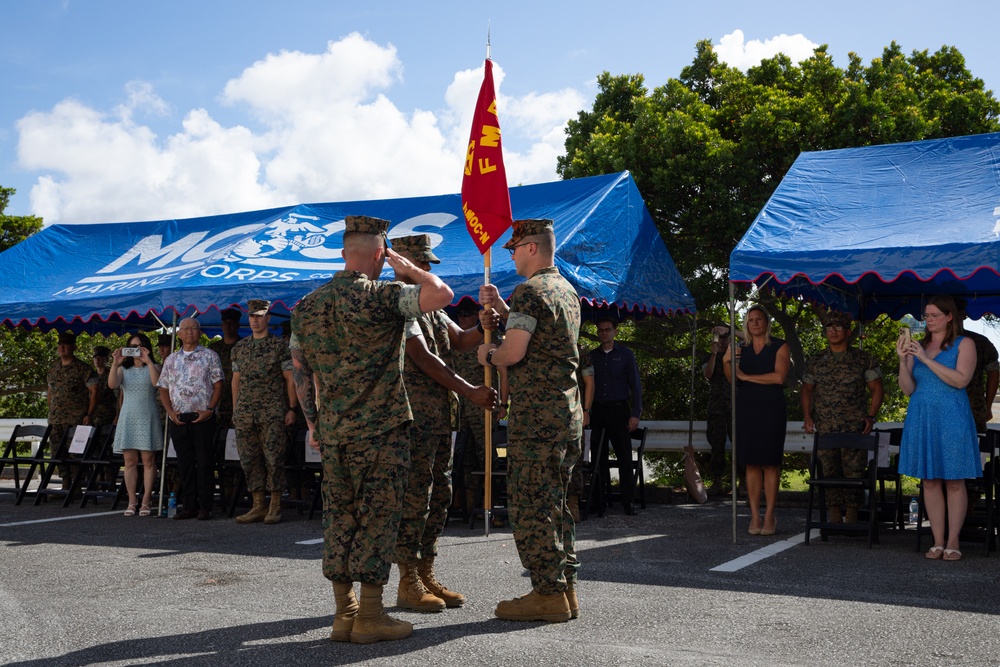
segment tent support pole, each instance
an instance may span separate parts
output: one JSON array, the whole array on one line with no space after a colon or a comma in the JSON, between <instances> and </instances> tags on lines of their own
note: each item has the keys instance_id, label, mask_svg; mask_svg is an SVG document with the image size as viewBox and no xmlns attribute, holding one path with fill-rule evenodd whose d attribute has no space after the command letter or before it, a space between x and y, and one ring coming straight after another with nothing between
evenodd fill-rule
<instances>
[{"instance_id":1,"label":"tent support pole","mask_svg":"<svg viewBox=\"0 0 1000 667\"><path fill-rule=\"evenodd\" d=\"M167 456L169 443L168 432L169 416L165 414L163 430L163 442L160 472L161 479L160 486L159 495L158 516L164 516L164 496L166 473ZM171 331L171 353L173 353L176 341L177 313L174 309L173 316L173 325Z\"/></svg>"},{"instance_id":2,"label":"tent support pole","mask_svg":"<svg viewBox=\"0 0 1000 667\"><path fill-rule=\"evenodd\" d=\"M736 381L735 364L733 364L733 370L730 375L731 409L731 483L732 505L732 536L733 544L737 544L737 521L738 483L736 421ZM734 283L730 280L729 285L730 348L731 360L737 359L736 349L737 341L736 335L735 288Z\"/></svg>"}]
</instances>

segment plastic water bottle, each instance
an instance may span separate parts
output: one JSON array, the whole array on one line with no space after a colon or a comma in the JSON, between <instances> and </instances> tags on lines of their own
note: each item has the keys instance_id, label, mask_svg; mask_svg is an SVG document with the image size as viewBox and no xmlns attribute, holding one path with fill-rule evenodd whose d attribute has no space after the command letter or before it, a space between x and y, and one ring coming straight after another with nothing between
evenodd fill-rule
<instances>
[{"instance_id":1,"label":"plastic water bottle","mask_svg":"<svg viewBox=\"0 0 1000 667\"><path fill-rule=\"evenodd\" d=\"M908 523L911 525L917 525L919 521L919 506L918 502L916 498L912 498L909 507Z\"/></svg>"},{"instance_id":2,"label":"plastic water bottle","mask_svg":"<svg viewBox=\"0 0 1000 667\"><path fill-rule=\"evenodd\" d=\"M177 500L175 492L171 492L168 500L167 509L167 518L173 518L177 513Z\"/></svg>"}]
</instances>

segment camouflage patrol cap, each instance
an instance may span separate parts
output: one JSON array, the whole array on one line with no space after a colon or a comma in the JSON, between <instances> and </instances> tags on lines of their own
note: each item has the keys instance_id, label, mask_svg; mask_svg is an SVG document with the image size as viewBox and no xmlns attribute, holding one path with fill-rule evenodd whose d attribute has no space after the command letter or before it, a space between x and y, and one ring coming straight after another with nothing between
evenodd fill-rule
<instances>
[{"instance_id":1,"label":"camouflage patrol cap","mask_svg":"<svg viewBox=\"0 0 1000 667\"><path fill-rule=\"evenodd\" d=\"M469 298L463 298L458 305L456 309L456 316L477 315L480 309L479 305Z\"/></svg>"},{"instance_id":2,"label":"camouflage patrol cap","mask_svg":"<svg viewBox=\"0 0 1000 667\"><path fill-rule=\"evenodd\" d=\"M62 344L74 346L76 345L76 335L71 332L61 332L58 336L58 344Z\"/></svg>"},{"instance_id":3,"label":"camouflage patrol cap","mask_svg":"<svg viewBox=\"0 0 1000 667\"><path fill-rule=\"evenodd\" d=\"M387 236L389 221L377 218L366 216L352 216L350 215L345 217L345 233L352 232L368 234L378 236L382 236L387 247L391 247L388 240Z\"/></svg>"},{"instance_id":4,"label":"camouflage patrol cap","mask_svg":"<svg viewBox=\"0 0 1000 667\"><path fill-rule=\"evenodd\" d=\"M850 330L853 325L853 318L849 313L837 311L829 311L822 319L822 323L824 327L831 325L837 325L841 326L846 330Z\"/></svg>"},{"instance_id":5,"label":"camouflage patrol cap","mask_svg":"<svg viewBox=\"0 0 1000 667\"><path fill-rule=\"evenodd\" d=\"M422 261L436 264L440 263L440 259L432 253L430 238L429 234L418 234L409 236L393 238L392 242L394 251L395 250L412 261Z\"/></svg>"},{"instance_id":6,"label":"camouflage patrol cap","mask_svg":"<svg viewBox=\"0 0 1000 667\"><path fill-rule=\"evenodd\" d=\"M267 315L270 305L270 301L261 299L250 299L248 302L248 315L255 315L259 316L263 315Z\"/></svg>"},{"instance_id":7,"label":"camouflage patrol cap","mask_svg":"<svg viewBox=\"0 0 1000 667\"><path fill-rule=\"evenodd\" d=\"M232 308L228 308L221 311L221 321L233 321L239 323L242 316L242 314L240 310Z\"/></svg>"},{"instance_id":8,"label":"camouflage patrol cap","mask_svg":"<svg viewBox=\"0 0 1000 667\"><path fill-rule=\"evenodd\" d=\"M520 244L521 240L525 237L538 235L548 233L553 233L553 221L550 219L529 219L525 220L517 220L513 221L513 234L510 240L502 246L506 249L511 249Z\"/></svg>"}]
</instances>

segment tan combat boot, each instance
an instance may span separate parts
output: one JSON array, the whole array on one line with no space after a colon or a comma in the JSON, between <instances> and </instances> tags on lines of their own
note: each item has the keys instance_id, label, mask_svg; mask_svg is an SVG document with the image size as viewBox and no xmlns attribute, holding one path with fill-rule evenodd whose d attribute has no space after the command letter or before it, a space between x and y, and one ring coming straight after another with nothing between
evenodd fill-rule
<instances>
[{"instance_id":1,"label":"tan combat boot","mask_svg":"<svg viewBox=\"0 0 1000 667\"><path fill-rule=\"evenodd\" d=\"M533 621L564 622L570 620L572 616L566 594L562 592L550 594L543 594L534 590L530 593L512 600L499 602L494 614L501 619L517 621Z\"/></svg>"},{"instance_id":2,"label":"tan combat boot","mask_svg":"<svg viewBox=\"0 0 1000 667\"><path fill-rule=\"evenodd\" d=\"M840 506L839 505L835 506L827 506L827 519L828 523L833 523L837 524L842 523L843 519Z\"/></svg>"},{"instance_id":3,"label":"tan combat boot","mask_svg":"<svg viewBox=\"0 0 1000 667\"><path fill-rule=\"evenodd\" d=\"M457 592L451 591L437 580L434 571L434 557L420 559L418 563L418 572L420 580L426 589L433 595L445 602L446 607L451 608L461 607L465 601L464 596Z\"/></svg>"},{"instance_id":4,"label":"tan combat boot","mask_svg":"<svg viewBox=\"0 0 1000 667\"><path fill-rule=\"evenodd\" d=\"M845 513L845 523L850 524L854 524L858 523L858 506L851 505L847 505Z\"/></svg>"},{"instance_id":5,"label":"tan combat boot","mask_svg":"<svg viewBox=\"0 0 1000 667\"><path fill-rule=\"evenodd\" d=\"M349 641L359 609L359 605L355 595L352 583L333 582L333 588L336 610L330 636L330 640L344 642Z\"/></svg>"},{"instance_id":6,"label":"tan combat boot","mask_svg":"<svg viewBox=\"0 0 1000 667\"><path fill-rule=\"evenodd\" d=\"M272 491L270 495L270 501L269 508L263 520L264 524L275 524L280 523L282 519L281 504L281 491Z\"/></svg>"},{"instance_id":7,"label":"tan combat boot","mask_svg":"<svg viewBox=\"0 0 1000 667\"><path fill-rule=\"evenodd\" d=\"M581 519L579 504L579 496L575 494L568 496L567 501L568 508L575 522L579 523Z\"/></svg>"},{"instance_id":8,"label":"tan combat boot","mask_svg":"<svg viewBox=\"0 0 1000 667\"><path fill-rule=\"evenodd\" d=\"M385 640L396 640L406 638L412 635L412 623L396 620L385 614L382 602L383 587L362 583L360 588L361 592L359 607L350 635L350 641L354 643L367 644Z\"/></svg>"},{"instance_id":9,"label":"tan combat boot","mask_svg":"<svg viewBox=\"0 0 1000 667\"><path fill-rule=\"evenodd\" d=\"M396 603L398 607L420 612L436 612L443 611L446 607L445 601L429 592L421 580L416 563L397 563L400 573L400 578Z\"/></svg>"},{"instance_id":10,"label":"tan combat boot","mask_svg":"<svg viewBox=\"0 0 1000 667\"><path fill-rule=\"evenodd\" d=\"M565 593L572 619L576 619L579 618L579 603L577 594L575 588L575 584L571 583L568 583Z\"/></svg>"},{"instance_id":11,"label":"tan combat boot","mask_svg":"<svg viewBox=\"0 0 1000 667\"><path fill-rule=\"evenodd\" d=\"M267 513L264 502L265 492L252 492L253 502L251 509L246 513L237 517L235 521L240 524L256 522L263 520Z\"/></svg>"}]
</instances>

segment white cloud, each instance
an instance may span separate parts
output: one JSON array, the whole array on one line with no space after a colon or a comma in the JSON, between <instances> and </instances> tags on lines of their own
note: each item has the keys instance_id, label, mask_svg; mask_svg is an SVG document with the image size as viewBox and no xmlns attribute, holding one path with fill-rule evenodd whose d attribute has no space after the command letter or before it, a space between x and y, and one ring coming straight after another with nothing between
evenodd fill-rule
<instances>
[{"instance_id":1,"label":"white cloud","mask_svg":"<svg viewBox=\"0 0 1000 667\"><path fill-rule=\"evenodd\" d=\"M812 42L801 34L791 35L782 34L762 41L758 40L745 41L743 30L736 30L721 38L714 48L719 60L743 71L758 65L764 59L772 57L779 53L785 53L795 64L808 59L819 45Z\"/></svg>"},{"instance_id":2,"label":"white cloud","mask_svg":"<svg viewBox=\"0 0 1000 667\"><path fill-rule=\"evenodd\" d=\"M402 80L403 66L393 45L381 46L353 33L316 54L288 51L267 55L227 83L220 95L221 103L246 113L247 124L224 127L205 109L190 109L175 132L164 138L134 119L138 116L163 116L171 107L147 82L131 81L125 87L126 100L107 113L68 98L46 112L32 112L18 121L20 166L42 172L31 192L32 211L50 223L181 218L307 202L431 195L458 191L473 109L483 75L481 68L457 72L443 95L443 108L434 111L399 109L391 100L391 87ZM565 122L587 104L583 94L573 89L498 100L508 178L511 185L555 180L556 157L563 152ZM494 64L494 80L498 87L503 79L503 70Z\"/></svg>"}]
</instances>

